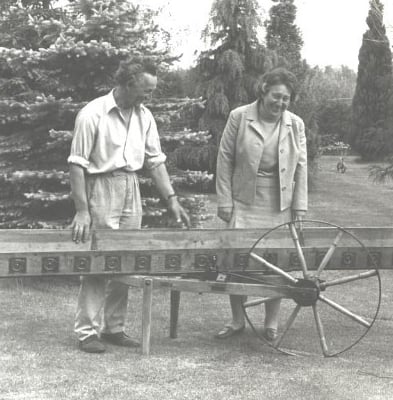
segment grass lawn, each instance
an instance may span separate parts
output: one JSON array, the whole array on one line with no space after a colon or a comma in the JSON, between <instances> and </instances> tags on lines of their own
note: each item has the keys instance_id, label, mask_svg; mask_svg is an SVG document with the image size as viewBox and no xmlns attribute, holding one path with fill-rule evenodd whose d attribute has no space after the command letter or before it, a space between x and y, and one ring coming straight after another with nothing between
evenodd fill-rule
<instances>
[{"instance_id":1,"label":"grass lawn","mask_svg":"<svg viewBox=\"0 0 393 400\"><path fill-rule=\"evenodd\" d=\"M353 349L336 358L323 358L319 352L310 351L303 356L285 356L260 343L248 328L243 335L220 342L212 337L230 316L227 296L182 294L178 339L168 339L169 319L169 293L157 290L154 295L151 356L145 357L138 351L109 346L106 353L97 356L78 351L72 330L76 299L78 289L76 284L52 280L27 283L19 287L14 280L0 283L0 399L35 399L39 400L60 399L168 400L275 399L343 399L376 400L393 398L393 272L382 271L383 290L381 310L375 325L362 342ZM334 169L338 157L323 157L318 182L310 197L309 218L323 220L345 226L391 226L391 207L392 186L375 185L367 179L369 165L357 163L349 157L347 174L337 174ZM134 337L140 336L141 322L141 292L131 290L127 331ZM368 286L364 284L356 297L350 298L352 307L364 309L367 315L370 295ZM296 338L312 343L316 340L314 330L303 330ZM329 328L341 333L344 339L347 333L337 321L332 320ZM208 225L217 226L217 220L212 220Z\"/></svg>"},{"instance_id":2,"label":"grass lawn","mask_svg":"<svg viewBox=\"0 0 393 400\"><path fill-rule=\"evenodd\" d=\"M320 162L319 171L309 195L309 210L306 218L325 221L345 227L368 226L393 226L393 182L386 184L375 184L369 177L369 170L370 164L356 162L356 157L352 156L344 157L347 165L346 174L336 173L336 166L339 156L322 156ZM209 212L215 215L216 209L214 201L215 195L210 196ZM218 218L214 218L206 224L210 227L223 226Z\"/></svg>"}]
</instances>

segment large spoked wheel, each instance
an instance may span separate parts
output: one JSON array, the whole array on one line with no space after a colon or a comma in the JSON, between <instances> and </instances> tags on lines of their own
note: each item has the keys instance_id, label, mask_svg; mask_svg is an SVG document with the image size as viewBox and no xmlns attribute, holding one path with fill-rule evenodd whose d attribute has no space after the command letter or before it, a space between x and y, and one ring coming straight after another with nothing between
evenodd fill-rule
<instances>
[{"instance_id":1,"label":"large spoked wheel","mask_svg":"<svg viewBox=\"0 0 393 400\"><path fill-rule=\"evenodd\" d=\"M249 251L249 261L242 278L253 283L271 284L277 289L277 295L264 298L249 298L242 304L246 319L254 332L262 341L281 352L288 354L313 354L322 351L324 356L329 357L340 354L352 348L368 333L375 321L379 310L381 299L381 280L374 257L355 235L342 227L321 221L305 220L300 227L299 222L289 222L276 227L263 234ZM264 329L264 306L271 307L281 300L277 337L273 340L267 341Z\"/></svg>"}]
</instances>

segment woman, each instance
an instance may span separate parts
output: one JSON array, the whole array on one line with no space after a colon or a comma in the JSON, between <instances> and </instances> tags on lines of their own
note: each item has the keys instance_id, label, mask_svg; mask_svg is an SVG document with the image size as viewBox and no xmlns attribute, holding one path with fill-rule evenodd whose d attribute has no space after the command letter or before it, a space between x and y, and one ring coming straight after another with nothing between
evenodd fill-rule
<instances>
[{"instance_id":1,"label":"woman","mask_svg":"<svg viewBox=\"0 0 393 400\"><path fill-rule=\"evenodd\" d=\"M218 205L218 216L227 223L229 228L270 228L295 218L299 220L303 218L307 209L307 159L306 140L303 120L287 110L290 103L296 96L296 76L282 68L277 68L263 75L258 100L253 103L237 108L230 113L221 141L218 156L216 185ZM243 297L232 295L230 299L232 311L232 320L215 336L222 339L230 337L243 331L245 323L242 305ZM272 342L277 335L280 300L275 300L265 304L264 337Z\"/></svg>"}]
</instances>

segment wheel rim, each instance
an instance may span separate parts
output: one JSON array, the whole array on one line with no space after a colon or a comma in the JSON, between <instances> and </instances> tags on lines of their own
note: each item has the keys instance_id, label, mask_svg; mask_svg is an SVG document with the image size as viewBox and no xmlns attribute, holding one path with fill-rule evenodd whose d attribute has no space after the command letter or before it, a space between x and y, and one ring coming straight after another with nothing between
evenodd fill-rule
<instances>
[{"instance_id":1,"label":"wheel rim","mask_svg":"<svg viewBox=\"0 0 393 400\"><path fill-rule=\"evenodd\" d=\"M371 254L361 240L348 230L334 224L316 220L304 220L305 228L303 232L306 237L306 242L304 246L295 222L291 221L277 226L265 232L254 244L249 251L249 259L277 275L283 283L274 286L278 288L279 294L274 298L282 298L282 303L288 303L285 308L287 313L281 320L278 332L278 338L272 342L266 340L261 329L257 325L262 318L262 314L254 310L273 298L250 299L243 306L246 320L257 337L264 343L284 354L311 353L307 349L313 347L308 343L299 349L301 331L312 326L318 342L318 347L325 357L336 356L352 348L366 336L374 324L380 308L381 298L381 281L377 265ZM270 238L279 232L282 237L284 228L292 241L292 246L298 256L297 270L280 267L279 262L268 261L264 255L270 251ZM316 264L309 268L309 251L316 244L310 228L330 228L328 240L328 244L323 246L324 252ZM352 265L361 272L354 272L348 269L332 269L330 263L340 257L345 266L345 250L349 247L356 250L355 254L361 254L359 258L368 260L367 268L358 269L358 265ZM365 284L372 286L365 312L358 304L352 302L361 300L359 293L365 292ZM249 277L246 266L243 274L235 274L243 279L266 284L266 277ZM291 330L298 338L290 339ZM290 296L282 295L289 290ZM283 308L281 305L280 316ZM309 338L308 333L304 338Z\"/></svg>"}]
</instances>

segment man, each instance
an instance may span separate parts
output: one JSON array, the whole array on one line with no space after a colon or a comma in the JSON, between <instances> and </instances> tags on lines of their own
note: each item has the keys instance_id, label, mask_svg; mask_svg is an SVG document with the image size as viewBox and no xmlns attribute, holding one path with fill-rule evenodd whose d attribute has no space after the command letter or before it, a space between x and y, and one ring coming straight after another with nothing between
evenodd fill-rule
<instances>
[{"instance_id":1,"label":"man","mask_svg":"<svg viewBox=\"0 0 393 400\"><path fill-rule=\"evenodd\" d=\"M76 243L87 240L91 228L133 229L141 227L142 209L138 180L136 172L143 167L148 170L160 194L167 202L168 208L179 223L183 220L189 226L189 217L179 203L170 182L165 165L166 156L162 153L156 124L150 111L141 103L150 98L157 85L157 74L156 67L149 59L135 58L127 61L122 61L115 75L116 86L111 92L88 103L79 113L76 119L73 139L69 159L71 189L76 211L72 224L72 238ZM91 353L101 353L105 351L103 340L119 346L134 347L140 345L124 333L124 327L128 298L128 286L102 277L84 276L81 280L75 323L75 329L81 350ZM102 329L100 333L100 312L103 307Z\"/></svg>"}]
</instances>

